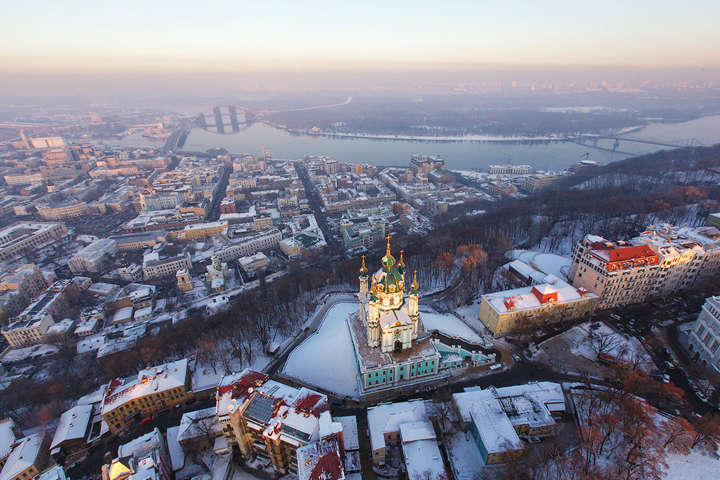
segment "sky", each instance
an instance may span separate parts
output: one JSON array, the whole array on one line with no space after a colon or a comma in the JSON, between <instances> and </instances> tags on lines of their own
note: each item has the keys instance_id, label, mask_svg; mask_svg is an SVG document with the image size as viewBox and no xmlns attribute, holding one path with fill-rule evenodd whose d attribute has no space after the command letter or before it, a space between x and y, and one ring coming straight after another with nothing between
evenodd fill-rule
<instances>
[{"instance_id":1,"label":"sky","mask_svg":"<svg viewBox=\"0 0 720 480\"><path fill-rule=\"evenodd\" d=\"M41 74L137 72L244 71L302 71L439 70L526 66L631 66L645 68L720 68L720 34L717 29L720 1L611 0L599 1L497 1L485 0L463 1L277 1L273 0L249 1L133 1L4 1L0 23L0 72L15 74Z\"/></svg>"}]
</instances>

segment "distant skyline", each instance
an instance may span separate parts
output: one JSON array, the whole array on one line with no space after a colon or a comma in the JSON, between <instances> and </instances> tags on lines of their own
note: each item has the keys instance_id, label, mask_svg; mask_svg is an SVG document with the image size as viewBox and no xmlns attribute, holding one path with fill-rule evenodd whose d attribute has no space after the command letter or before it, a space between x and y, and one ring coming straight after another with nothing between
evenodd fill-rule
<instances>
[{"instance_id":1,"label":"distant skyline","mask_svg":"<svg viewBox=\"0 0 720 480\"><path fill-rule=\"evenodd\" d=\"M93 2L82 0L67 2L39 1L5 3L0 21L0 71L13 74L144 73L222 71L436 71L549 66L560 68L571 66L635 66L645 68L720 68L717 21L720 16L720 2L707 0L686 2L647 0L588 2L566 1L531 1L379 2L287 2L273 1L251 2L223 1L210 2L158 1Z\"/></svg>"}]
</instances>

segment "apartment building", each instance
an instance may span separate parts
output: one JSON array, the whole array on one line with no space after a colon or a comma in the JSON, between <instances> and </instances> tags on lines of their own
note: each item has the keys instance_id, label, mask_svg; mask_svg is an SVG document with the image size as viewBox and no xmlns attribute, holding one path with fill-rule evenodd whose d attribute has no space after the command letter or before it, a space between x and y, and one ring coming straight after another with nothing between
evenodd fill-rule
<instances>
[{"instance_id":1,"label":"apartment building","mask_svg":"<svg viewBox=\"0 0 720 480\"><path fill-rule=\"evenodd\" d=\"M13 272L3 276L0 280L0 292L7 291L17 292L19 294L24 295L31 299L36 297L48 287L47 281L41 271L33 264L26 264L19 267Z\"/></svg>"},{"instance_id":2,"label":"apartment building","mask_svg":"<svg viewBox=\"0 0 720 480\"><path fill-rule=\"evenodd\" d=\"M160 230L152 230L154 231L123 234L108 237L116 242L119 250L124 251L142 250L153 247L157 244L165 243L167 232Z\"/></svg>"},{"instance_id":3,"label":"apartment building","mask_svg":"<svg viewBox=\"0 0 720 480\"><path fill-rule=\"evenodd\" d=\"M183 404L192 398L187 358L178 361L139 371L136 378L116 379L111 381L106 391L102 404L101 415L113 433L138 420L161 411L167 410Z\"/></svg>"},{"instance_id":4,"label":"apartment building","mask_svg":"<svg viewBox=\"0 0 720 480\"><path fill-rule=\"evenodd\" d=\"M687 347L693 359L698 362L704 367L720 373L720 296L716 296L707 298L697 319L687 333Z\"/></svg>"},{"instance_id":5,"label":"apartment building","mask_svg":"<svg viewBox=\"0 0 720 480\"><path fill-rule=\"evenodd\" d=\"M191 270L192 266L191 260L188 254L181 255L163 258L160 258L159 252L152 252L144 255L143 260L143 270L144 278L148 280L166 277L175 276L177 271L183 269Z\"/></svg>"},{"instance_id":6,"label":"apartment building","mask_svg":"<svg viewBox=\"0 0 720 480\"><path fill-rule=\"evenodd\" d=\"M170 237L183 241L191 241L203 239L214 236L215 235L227 233L228 227L228 222L224 221L217 221L215 222L199 223L185 226L183 230L170 232Z\"/></svg>"},{"instance_id":7,"label":"apartment building","mask_svg":"<svg viewBox=\"0 0 720 480\"><path fill-rule=\"evenodd\" d=\"M667 225L651 226L640 235L627 242L612 242L594 235L586 235L574 248L569 276L576 287L582 287L601 297L599 308L610 308L621 305L641 302L654 296L671 294L691 287L696 284L713 278L720 273L720 231L713 226L693 227L680 227Z\"/></svg>"},{"instance_id":8,"label":"apartment building","mask_svg":"<svg viewBox=\"0 0 720 480\"><path fill-rule=\"evenodd\" d=\"M517 165L509 164L499 165L489 165L489 173L492 175L526 175L532 173L533 169L531 165Z\"/></svg>"},{"instance_id":9,"label":"apartment building","mask_svg":"<svg viewBox=\"0 0 720 480\"><path fill-rule=\"evenodd\" d=\"M55 324L55 319L63 318L68 308L69 296L77 293L77 286L69 281L62 281L54 284L33 303L27 307L8 325L2 328L2 333L12 348L17 348L40 343L50 327Z\"/></svg>"},{"instance_id":10,"label":"apartment building","mask_svg":"<svg viewBox=\"0 0 720 480\"><path fill-rule=\"evenodd\" d=\"M3 228L0 232L0 261L5 260L19 256L29 250L36 250L62 238L67 232L66 227L61 223L22 222L18 222L10 226Z\"/></svg>"},{"instance_id":11,"label":"apartment building","mask_svg":"<svg viewBox=\"0 0 720 480\"><path fill-rule=\"evenodd\" d=\"M611 308L622 305L642 302L653 295L656 289L658 266L658 255L647 245L631 245L626 242L610 242L604 238L593 235L587 235L574 247L569 275L574 286L588 290L600 297L598 308Z\"/></svg>"},{"instance_id":12,"label":"apartment building","mask_svg":"<svg viewBox=\"0 0 720 480\"><path fill-rule=\"evenodd\" d=\"M214 254L223 262L228 262L246 256L250 256L260 251L271 249L277 247L280 243L282 239L282 233L276 228L271 228L261 232L254 232L243 235L234 236L232 240L216 249Z\"/></svg>"},{"instance_id":13,"label":"apartment building","mask_svg":"<svg viewBox=\"0 0 720 480\"><path fill-rule=\"evenodd\" d=\"M304 387L296 388L268 379L267 375L247 369L241 373L225 378L218 387L216 412L224 434L228 435L228 429L232 429L233 443L237 445L242 456L247 461L256 458L270 463L275 471L282 474L290 472L294 474L298 473L297 450L302 446L325 440L338 440L342 433L342 424L333 420L330 414L328 398L324 395Z\"/></svg>"},{"instance_id":14,"label":"apartment building","mask_svg":"<svg viewBox=\"0 0 720 480\"><path fill-rule=\"evenodd\" d=\"M87 202L81 201L70 200L65 202L50 204L37 205L37 216L44 220L58 220L86 215L91 212Z\"/></svg>"},{"instance_id":15,"label":"apartment building","mask_svg":"<svg viewBox=\"0 0 720 480\"><path fill-rule=\"evenodd\" d=\"M118 250L117 243L114 239L104 238L95 241L80 250L69 260L67 264L72 273L100 273L110 262Z\"/></svg>"},{"instance_id":16,"label":"apartment building","mask_svg":"<svg viewBox=\"0 0 720 480\"><path fill-rule=\"evenodd\" d=\"M546 437L555 434L556 420L564 415L566 407L562 386L558 383L546 382L534 382L527 384L499 388L491 387L487 389L469 388L452 396L462 420L470 434L486 465L504 463L518 457L525 447L521 439L530 439L534 437Z\"/></svg>"}]
</instances>

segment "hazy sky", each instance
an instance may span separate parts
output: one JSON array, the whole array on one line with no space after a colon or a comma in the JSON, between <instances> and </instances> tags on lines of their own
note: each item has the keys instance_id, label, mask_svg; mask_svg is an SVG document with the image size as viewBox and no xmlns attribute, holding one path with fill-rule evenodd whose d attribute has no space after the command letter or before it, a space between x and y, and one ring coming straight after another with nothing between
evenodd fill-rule
<instances>
[{"instance_id":1,"label":"hazy sky","mask_svg":"<svg viewBox=\"0 0 720 480\"><path fill-rule=\"evenodd\" d=\"M288 70L421 69L469 68L491 65L634 65L644 67L720 67L720 0L666 0L542 1L487 1L303 1L243 0L219 1L134 1L34 0L4 2L0 23L0 71L16 73L44 72L189 71L201 67L210 70Z\"/></svg>"}]
</instances>

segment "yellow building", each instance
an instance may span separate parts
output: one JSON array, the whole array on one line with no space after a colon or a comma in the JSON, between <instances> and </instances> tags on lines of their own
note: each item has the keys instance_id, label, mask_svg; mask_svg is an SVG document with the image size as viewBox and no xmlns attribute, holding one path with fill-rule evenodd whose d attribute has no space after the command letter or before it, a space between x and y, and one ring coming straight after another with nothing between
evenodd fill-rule
<instances>
[{"instance_id":1,"label":"yellow building","mask_svg":"<svg viewBox=\"0 0 720 480\"><path fill-rule=\"evenodd\" d=\"M35 478L47 466L49 455L49 438L42 432L24 438L13 449L0 472L0 480L29 480Z\"/></svg>"},{"instance_id":2,"label":"yellow building","mask_svg":"<svg viewBox=\"0 0 720 480\"><path fill-rule=\"evenodd\" d=\"M577 288L570 285L553 275L547 275L545 279L545 283L537 285L482 295L481 300L479 318L495 337L520 332L534 330L547 324L581 317L594 311L599 301L598 296L582 288Z\"/></svg>"},{"instance_id":3,"label":"yellow building","mask_svg":"<svg viewBox=\"0 0 720 480\"><path fill-rule=\"evenodd\" d=\"M193 224L185 226L183 230L170 232L170 238L186 241L190 241L207 238L215 235L227 233L228 227L228 222L211 222L207 223L203 223Z\"/></svg>"},{"instance_id":4,"label":"yellow building","mask_svg":"<svg viewBox=\"0 0 720 480\"><path fill-rule=\"evenodd\" d=\"M110 384L105 394L102 406L102 416L113 433L132 423L155 413L173 408L177 405L182 405L193 397L190 388L190 378L187 358L178 361L143 370L138 373L137 378L127 379L114 379Z\"/></svg>"}]
</instances>

